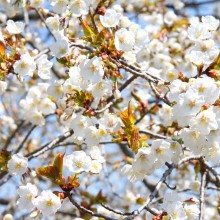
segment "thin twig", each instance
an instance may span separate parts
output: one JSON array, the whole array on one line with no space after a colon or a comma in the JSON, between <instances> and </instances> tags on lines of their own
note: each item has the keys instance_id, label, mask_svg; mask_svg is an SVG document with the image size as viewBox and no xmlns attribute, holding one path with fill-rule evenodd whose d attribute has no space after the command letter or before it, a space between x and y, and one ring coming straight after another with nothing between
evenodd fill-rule
<instances>
[{"instance_id":1,"label":"thin twig","mask_svg":"<svg viewBox=\"0 0 220 220\"><path fill-rule=\"evenodd\" d=\"M99 213L96 213L88 209L83 206L82 206L75 201L72 194L68 194L68 197L71 203L81 211L81 212L86 213L92 216L103 218L107 220L118 220L113 218L112 218Z\"/></svg>"},{"instance_id":2,"label":"thin twig","mask_svg":"<svg viewBox=\"0 0 220 220\"><path fill-rule=\"evenodd\" d=\"M200 211L199 216L199 220L203 220L204 218L204 200L205 190L206 180L207 170L205 170L205 171L201 173L201 178L200 193L200 198L199 209Z\"/></svg>"},{"instance_id":3,"label":"thin twig","mask_svg":"<svg viewBox=\"0 0 220 220\"><path fill-rule=\"evenodd\" d=\"M21 143L20 143L18 147L15 151L15 153L17 153L21 150L28 138L31 134L33 130L38 126L34 125L33 125L29 131L23 139Z\"/></svg>"}]
</instances>

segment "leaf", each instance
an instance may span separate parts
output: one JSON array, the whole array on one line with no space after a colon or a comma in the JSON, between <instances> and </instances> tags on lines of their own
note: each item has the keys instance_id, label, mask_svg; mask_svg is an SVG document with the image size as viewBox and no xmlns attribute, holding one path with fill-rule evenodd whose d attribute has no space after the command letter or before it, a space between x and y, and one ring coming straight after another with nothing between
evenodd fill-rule
<instances>
[{"instance_id":1,"label":"leaf","mask_svg":"<svg viewBox=\"0 0 220 220\"><path fill-rule=\"evenodd\" d=\"M104 196L103 195L103 194L101 189L94 199L93 203L95 204L106 203L107 201L106 197Z\"/></svg>"},{"instance_id":2,"label":"leaf","mask_svg":"<svg viewBox=\"0 0 220 220\"><path fill-rule=\"evenodd\" d=\"M68 177L68 188L72 189L75 188L79 187L80 186L79 182L79 178L78 178L77 174L73 174L73 175Z\"/></svg>"},{"instance_id":3,"label":"leaf","mask_svg":"<svg viewBox=\"0 0 220 220\"><path fill-rule=\"evenodd\" d=\"M125 127L125 134L127 138L127 142L128 142L130 148L136 153L137 153L138 149L142 147L143 145L143 140L145 139L141 138L141 137L139 133L139 128L135 127L135 121L134 117L132 113L132 109L129 102L128 108L124 111L120 113L119 114L122 121Z\"/></svg>"},{"instance_id":4,"label":"leaf","mask_svg":"<svg viewBox=\"0 0 220 220\"><path fill-rule=\"evenodd\" d=\"M125 126L126 130L129 130L127 131L134 129L134 118L132 114L132 109L130 105L130 101L128 107L125 111L124 111L120 113L119 114L119 115L122 121Z\"/></svg>"},{"instance_id":5,"label":"leaf","mask_svg":"<svg viewBox=\"0 0 220 220\"><path fill-rule=\"evenodd\" d=\"M65 179L62 177L63 167L63 154L58 154L54 160L54 161L53 165L39 167L36 172L38 176L43 176L51 180L56 184L59 185L63 185L65 183Z\"/></svg>"},{"instance_id":6,"label":"leaf","mask_svg":"<svg viewBox=\"0 0 220 220\"><path fill-rule=\"evenodd\" d=\"M37 170L37 175L42 176L43 176L52 180L55 180L59 175L59 169L58 171L57 167L51 166L41 166L43 167L39 167Z\"/></svg>"},{"instance_id":7,"label":"leaf","mask_svg":"<svg viewBox=\"0 0 220 220\"><path fill-rule=\"evenodd\" d=\"M0 54L6 53L5 52L6 48L4 43L0 40Z\"/></svg>"},{"instance_id":8,"label":"leaf","mask_svg":"<svg viewBox=\"0 0 220 220\"><path fill-rule=\"evenodd\" d=\"M3 148L0 152L0 169L4 171L7 171L7 164L8 162L11 158L11 152L4 149Z\"/></svg>"},{"instance_id":9,"label":"leaf","mask_svg":"<svg viewBox=\"0 0 220 220\"><path fill-rule=\"evenodd\" d=\"M85 20L80 19L80 25L82 26L85 37L89 40L87 41L95 42L96 38L96 36L94 28L89 25Z\"/></svg>"},{"instance_id":10,"label":"leaf","mask_svg":"<svg viewBox=\"0 0 220 220\"><path fill-rule=\"evenodd\" d=\"M53 166L57 168L59 172L59 173L62 177L63 167L63 160L64 154L58 154L54 160Z\"/></svg>"},{"instance_id":11,"label":"leaf","mask_svg":"<svg viewBox=\"0 0 220 220\"><path fill-rule=\"evenodd\" d=\"M129 143L132 148L132 151L133 149L136 153L140 147L139 139L140 141L139 129L135 127L133 131L129 140Z\"/></svg>"}]
</instances>

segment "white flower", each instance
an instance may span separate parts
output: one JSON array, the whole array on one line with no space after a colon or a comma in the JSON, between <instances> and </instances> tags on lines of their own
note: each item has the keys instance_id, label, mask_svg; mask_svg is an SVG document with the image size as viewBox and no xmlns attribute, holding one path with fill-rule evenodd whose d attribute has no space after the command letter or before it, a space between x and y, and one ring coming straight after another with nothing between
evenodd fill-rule
<instances>
[{"instance_id":1,"label":"white flower","mask_svg":"<svg viewBox=\"0 0 220 220\"><path fill-rule=\"evenodd\" d=\"M84 172L89 172L91 168L91 164L92 162L90 157L86 155L87 154L83 151L76 151L71 154L64 157L64 166L68 168L71 172L77 173Z\"/></svg>"},{"instance_id":2,"label":"white flower","mask_svg":"<svg viewBox=\"0 0 220 220\"><path fill-rule=\"evenodd\" d=\"M162 108L159 109L159 113L158 111L160 117L162 121L162 124L166 126L170 126L172 124L173 120L173 118L172 107L171 107L168 105L164 103L163 102Z\"/></svg>"},{"instance_id":3,"label":"white flower","mask_svg":"<svg viewBox=\"0 0 220 220\"><path fill-rule=\"evenodd\" d=\"M177 79L178 77L178 71L174 69L170 69L166 71L165 75L165 79L169 82L171 82Z\"/></svg>"},{"instance_id":4,"label":"white flower","mask_svg":"<svg viewBox=\"0 0 220 220\"><path fill-rule=\"evenodd\" d=\"M103 26L106 27L116 27L114 26L118 25L120 17L121 17L121 14L116 12L114 9L107 9L104 16L100 15L100 20Z\"/></svg>"},{"instance_id":5,"label":"white flower","mask_svg":"<svg viewBox=\"0 0 220 220\"><path fill-rule=\"evenodd\" d=\"M123 28L119 29L119 30L115 32L115 46L117 50L121 50L126 52L127 51L131 51L135 43L135 36L133 32L131 31L126 30L125 28Z\"/></svg>"},{"instance_id":6,"label":"white flower","mask_svg":"<svg viewBox=\"0 0 220 220\"><path fill-rule=\"evenodd\" d=\"M204 135L203 135L198 131L194 129L185 128L180 131L179 135L182 139L185 147L190 148L191 151L195 154L200 154L204 152L206 148L205 143L206 145L206 139Z\"/></svg>"},{"instance_id":7,"label":"white flower","mask_svg":"<svg viewBox=\"0 0 220 220\"><path fill-rule=\"evenodd\" d=\"M209 31L207 26L205 25L207 24L199 23L195 23L191 24L187 31L188 33L188 37L192 40L194 41L201 40L209 39L211 37L211 33Z\"/></svg>"},{"instance_id":8,"label":"white flower","mask_svg":"<svg viewBox=\"0 0 220 220\"><path fill-rule=\"evenodd\" d=\"M154 151L149 147L143 147L139 149L137 154L135 155L135 159L132 164L132 167L136 172L143 173L146 175L150 175L152 172L154 168L154 163L156 159L156 156Z\"/></svg>"},{"instance_id":9,"label":"white flower","mask_svg":"<svg viewBox=\"0 0 220 220\"><path fill-rule=\"evenodd\" d=\"M89 81L85 79L84 81L84 79L80 73L80 71L79 67L75 66L74 67L70 67L69 72L69 77L64 83L64 88L66 93L71 93L75 90L73 89L80 90L87 90L88 88Z\"/></svg>"},{"instance_id":10,"label":"white flower","mask_svg":"<svg viewBox=\"0 0 220 220\"><path fill-rule=\"evenodd\" d=\"M140 47L144 47L149 40L148 34L145 30L141 29L139 29L134 33L135 35L135 46Z\"/></svg>"},{"instance_id":11,"label":"white flower","mask_svg":"<svg viewBox=\"0 0 220 220\"><path fill-rule=\"evenodd\" d=\"M28 119L32 124L37 125L41 127L45 125L45 119L41 111L38 111L37 109L33 109L29 111L28 110L27 115L24 115L24 119Z\"/></svg>"},{"instance_id":12,"label":"white flower","mask_svg":"<svg viewBox=\"0 0 220 220\"><path fill-rule=\"evenodd\" d=\"M38 74L41 77L39 78L45 79L49 79L51 78L51 74L50 69L52 68L53 64L54 63L50 62L47 58L47 55L43 54L45 55L43 55L37 60Z\"/></svg>"},{"instance_id":13,"label":"white flower","mask_svg":"<svg viewBox=\"0 0 220 220\"><path fill-rule=\"evenodd\" d=\"M0 80L0 94L4 93L7 88L7 82L3 81Z\"/></svg>"},{"instance_id":14,"label":"white flower","mask_svg":"<svg viewBox=\"0 0 220 220\"><path fill-rule=\"evenodd\" d=\"M91 169L89 170L93 173L100 173L101 169L102 169L102 165L99 161L95 160L93 160L91 164Z\"/></svg>"},{"instance_id":15,"label":"white flower","mask_svg":"<svg viewBox=\"0 0 220 220\"><path fill-rule=\"evenodd\" d=\"M60 40L55 42L50 46L50 49L55 57L60 58L61 58L67 55L69 51L69 45L67 40L63 39Z\"/></svg>"},{"instance_id":16,"label":"white flower","mask_svg":"<svg viewBox=\"0 0 220 220\"><path fill-rule=\"evenodd\" d=\"M13 175L21 175L25 173L27 169L28 165L28 159L19 154L14 154L8 162L7 166L8 168L8 172Z\"/></svg>"},{"instance_id":17,"label":"white flower","mask_svg":"<svg viewBox=\"0 0 220 220\"><path fill-rule=\"evenodd\" d=\"M220 160L220 148L219 143L215 142L214 142L210 148L208 149L208 153L206 154L205 155L207 159L208 161L209 159L212 163L216 164L219 164Z\"/></svg>"},{"instance_id":18,"label":"white flower","mask_svg":"<svg viewBox=\"0 0 220 220\"><path fill-rule=\"evenodd\" d=\"M53 16L55 17L49 17L46 19L46 23L52 32L53 31L58 31L59 29L60 24L59 17L57 16Z\"/></svg>"},{"instance_id":19,"label":"white flower","mask_svg":"<svg viewBox=\"0 0 220 220\"><path fill-rule=\"evenodd\" d=\"M51 84L50 85L47 90L47 93L55 99L59 99L62 98L63 94L63 90L62 81L55 81Z\"/></svg>"},{"instance_id":20,"label":"white flower","mask_svg":"<svg viewBox=\"0 0 220 220\"><path fill-rule=\"evenodd\" d=\"M162 140L154 140L152 143L152 144L151 148L155 155L156 155L156 159L155 164L156 168L159 168L165 164L165 162L170 162L172 157L172 151L170 147L170 143L166 141Z\"/></svg>"},{"instance_id":21,"label":"white flower","mask_svg":"<svg viewBox=\"0 0 220 220\"><path fill-rule=\"evenodd\" d=\"M53 6L53 10L57 13L61 13L60 14L65 12L66 10L67 5L67 1L65 0L50 0L51 5Z\"/></svg>"},{"instance_id":22,"label":"white flower","mask_svg":"<svg viewBox=\"0 0 220 220\"><path fill-rule=\"evenodd\" d=\"M200 95L196 92L192 90L188 90L187 92L179 95L179 99L177 104L173 106L173 111L172 111L175 118L181 116L185 116L194 115L198 113L201 108L205 103L204 97Z\"/></svg>"},{"instance_id":23,"label":"white flower","mask_svg":"<svg viewBox=\"0 0 220 220\"><path fill-rule=\"evenodd\" d=\"M107 131L112 132L117 132L121 127L121 123L118 117L117 117L113 114L105 112L103 116L99 121L99 123L105 127Z\"/></svg>"},{"instance_id":24,"label":"white flower","mask_svg":"<svg viewBox=\"0 0 220 220\"><path fill-rule=\"evenodd\" d=\"M99 57L96 56L91 59L87 59L82 62L79 67L80 67L80 72L84 80L90 81L92 83L97 83L101 81L104 74L104 70L102 64L102 59Z\"/></svg>"},{"instance_id":25,"label":"white flower","mask_svg":"<svg viewBox=\"0 0 220 220\"><path fill-rule=\"evenodd\" d=\"M145 173L137 172L139 171L134 170L132 165L128 164L124 166L121 170L122 173L127 176L130 181L133 182L142 181L144 178L145 177Z\"/></svg>"},{"instance_id":26,"label":"white flower","mask_svg":"<svg viewBox=\"0 0 220 220\"><path fill-rule=\"evenodd\" d=\"M191 204L190 202L189 204L185 204L184 206L184 210L187 216L187 220L198 220L200 212L198 205L193 203Z\"/></svg>"},{"instance_id":27,"label":"white flower","mask_svg":"<svg viewBox=\"0 0 220 220\"><path fill-rule=\"evenodd\" d=\"M206 103L212 104L218 99L220 92L220 91L215 82L215 80L209 77L205 77L201 78L197 78L195 82L190 88L197 91L200 96L201 94L204 98ZM209 95L212 94L211 96Z\"/></svg>"},{"instance_id":28,"label":"white flower","mask_svg":"<svg viewBox=\"0 0 220 220\"><path fill-rule=\"evenodd\" d=\"M70 126L73 130L74 131L74 135L79 136L85 137L85 132L86 128L90 126L91 124L91 122L89 118L84 116L79 113L80 114L76 114L74 118L71 122Z\"/></svg>"},{"instance_id":29,"label":"white flower","mask_svg":"<svg viewBox=\"0 0 220 220\"><path fill-rule=\"evenodd\" d=\"M32 7L39 8L43 6L44 2L44 0L30 0L30 4Z\"/></svg>"},{"instance_id":30,"label":"white flower","mask_svg":"<svg viewBox=\"0 0 220 220\"><path fill-rule=\"evenodd\" d=\"M212 16L202 16L202 20L201 18L203 24L208 28L208 30L214 31L217 30L217 29L219 25L220 21Z\"/></svg>"},{"instance_id":31,"label":"white flower","mask_svg":"<svg viewBox=\"0 0 220 220\"><path fill-rule=\"evenodd\" d=\"M77 17L81 17L80 16L88 14L89 8L91 1L89 0L73 0L75 1L70 1L69 8L73 15Z\"/></svg>"},{"instance_id":32,"label":"white flower","mask_svg":"<svg viewBox=\"0 0 220 220\"><path fill-rule=\"evenodd\" d=\"M198 66L204 64L206 61L206 57L204 52L200 51L194 51L194 50L189 53L191 54L188 54L188 55L190 62L193 62L191 63Z\"/></svg>"},{"instance_id":33,"label":"white flower","mask_svg":"<svg viewBox=\"0 0 220 220\"><path fill-rule=\"evenodd\" d=\"M110 80L104 79L106 80L103 80L95 84L90 85L90 87L88 89L89 91L90 89L94 98L100 99L105 95L111 95L112 91L112 81Z\"/></svg>"},{"instance_id":34,"label":"white flower","mask_svg":"<svg viewBox=\"0 0 220 220\"><path fill-rule=\"evenodd\" d=\"M45 190L41 192L41 193L38 197L34 199L34 205L41 211L44 216L49 216L54 215L61 206L61 202L59 197L54 194L51 190Z\"/></svg>"},{"instance_id":35,"label":"white flower","mask_svg":"<svg viewBox=\"0 0 220 220\"><path fill-rule=\"evenodd\" d=\"M172 220L184 220L188 219L184 210L181 202L178 202L174 203L169 203L167 204L165 209L169 216L169 218L170 216Z\"/></svg>"},{"instance_id":36,"label":"white flower","mask_svg":"<svg viewBox=\"0 0 220 220\"><path fill-rule=\"evenodd\" d=\"M32 211L34 207L33 202L34 198L37 196L38 192L38 190L36 186L30 183L27 183L27 185L20 186L17 191L17 192L20 197L17 202L17 204L21 207L19 208L26 209L28 211Z\"/></svg>"},{"instance_id":37,"label":"white flower","mask_svg":"<svg viewBox=\"0 0 220 220\"><path fill-rule=\"evenodd\" d=\"M177 20L177 16L173 11L169 10L164 16L164 22L169 26L170 26Z\"/></svg>"},{"instance_id":38,"label":"white flower","mask_svg":"<svg viewBox=\"0 0 220 220\"><path fill-rule=\"evenodd\" d=\"M188 86L186 82L182 82L181 80L177 79L173 81L170 86L170 93L169 91L167 95L168 99L172 102L174 101L178 102L179 100L179 95L182 93L186 92Z\"/></svg>"},{"instance_id":39,"label":"white flower","mask_svg":"<svg viewBox=\"0 0 220 220\"><path fill-rule=\"evenodd\" d=\"M3 220L14 220L13 216L10 214L6 214L5 216L4 214Z\"/></svg>"},{"instance_id":40,"label":"white flower","mask_svg":"<svg viewBox=\"0 0 220 220\"><path fill-rule=\"evenodd\" d=\"M9 20L7 21L7 25L6 27L7 31L11 34L20 34L24 29L24 23L22 22L14 22L13 20Z\"/></svg>"},{"instance_id":41,"label":"white flower","mask_svg":"<svg viewBox=\"0 0 220 220\"><path fill-rule=\"evenodd\" d=\"M17 73L22 76L27 75L31 76L32 77L34 72L36 68L36 64L33 58L28 54L23 54L22 56L21 54L20 60L16 61L13 66L14 68L15 73Z\"/></svg>"},{"instance_id":42,"label":"white flower","mask_svg":"<svg viewBox=\"0 0 220 220\"><path fill-rule=\"evenodd\" d=\"M102 156L101 147L99 146L93 146L89 148L89 152L90 156L92 159L93 160L100 161L98 162L103 163L105 162L105 158Z\"/></svg>"},{"instance_id":43,"label":"white flower","mask_svg":"<svg viewBox=\"0 0 220 220\"><path fill-rule=\"evenodd\" d=\"M216 114L214 113L212 108L211 107L207 110L205 110L199 113L196 117L191 119L189 125L193 128L205 135L207 135L209 134L211 130L216 130L218 128L218 124L216 120Z\"/></svg>"},{"instance_id":44,"label":"white flower","mask_svg":"<svg viewBox=\"0 0 220 220\"><path fill-rule=\"evenodd\" d=\"M104 127L99 126L99 129L98 129L94 126L90 126L86 129L85 140L86 144L90 146L97 145L99 144L101 138L105 136L106 136L106 131Z\"/></svg>"},{"instance_id":45,"label":"white flower","mask_svg":"<svg viewBox=\"0 0 220 220\"><path fill-rule=\"evenodd\" d=\"M55 112L56 108L56 106L54 102L52 102L49 98L46 98L42 99L39 106L39 110L45 115L51 114Z\"/></svg>"}]
</instances>

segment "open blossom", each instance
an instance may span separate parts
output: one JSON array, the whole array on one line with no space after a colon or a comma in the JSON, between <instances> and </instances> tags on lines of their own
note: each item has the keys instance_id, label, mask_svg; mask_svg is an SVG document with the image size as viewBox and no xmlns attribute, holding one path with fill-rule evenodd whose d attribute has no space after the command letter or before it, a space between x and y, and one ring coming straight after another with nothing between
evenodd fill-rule
<instances>
[{"instance_id":1,"label":"open blossom","mask_svg":"<svg viewBox=\"0 0 220 220\"><path fill-rule=\"evenodd\" d=\"M60 13L60 14L65 12L67 7L67 1L63 0L49 0L49 1L51 4L53 8L53 9L56 13Z\"/></svg>"},{"instance_id":2,"label":"open blossom","mask_svg":"<svg viewBox=\"0 0 220 220\"><path fill-rule=\"evenodd\" d=\"M182 138L185 147L190 149L194 154L202 154L203 152L206 148L205 143L206 145L206 139L204 135L203 135L198 131L194 129L184 128L179 133L180 138Z\"/></svg>"},{"instance_id":3,"label":"open blossom","mask_svg":"<svg viewBox=\"0 0 220 220\"><path fill-rule=\"evenodd\" d=\"M156 159L155 163L155 167L159 168L165 164L165 162L170 162L172 157L172 151L170 147L170 143L164 140L154 140L151 147L153 152L154 152Z\"/></svg>"},{"instance_id":4,"label":"open blossom","mask_svg":"<svg viewBox=\"0 0 220 220\"><path fill-rule=\"evenodd\" d=\"M172 124L173 120L173 118L172 107L171 107L168 105L164 103L163 102L162 108L160 108L159 112L159 116L160 116L162 120L162 124L166 126L170 126Z\"/></svg>"},{"instance_id":5,"label":"open blossom","mask_svg":"<svg viewBox=\"0 0 220 220\"><path fill-rule=\"evenodd\" d=\"M143 174L147 175L151 174L154 168L155 156L154 150L153 152L150 147L143 147L139 149L137 154L135 155L135 159L132 164L133 169L141 173L145 173Z\"/></svg>"},{"instance_id":6,"label":"open blossom","mask_svg":"<svg viewBox=\"0 0 220 220\"><path fill-rule=\"evenodd\" d=\"M41 211L44 216L49 216L54 215L61 206L61 202L59 197L54 194L51 190L43 190L40 195L36 198L35 198L33 202L36 207Z\"/></svg>"},{"instance_id":7,"label":"open blossom","mask_svg":"<svg viewBox=\"0 0 220 220\"><path fill-rule=\"evenodd\" d=\"M83 79L91 82L92 83L97 83L101 81L104 74L104 70L102 64L102 59L99 57L96 56L91 59L87 59L82 62L79 67L80 67L80 74L82 75Z\"/></svg>"},{"instance_id":8,"label":"open blossom","mask_svg":"<svg viewBox=\"0 0 220 220\"><path fill-rule=\"evenodd\" d=\"M104 16L100 15L100 20L103 26L106 27L116 27L114 26L118 25L120 17L121 17L121 14L116 12L114 9L107 9Z\"/></svg>"},{"instance_id":9,"label":"open blossom","mask_svg":"<svg viewBox=\"0 0 220 220\"><path fill-rule=\"evenodd\" d=\"M9 160L7 165L9 173L13 175L21 175L25 173L27 169L28 165L28 159L19 154L15 154L13 155L12 156L10 160Z\"/></svg>"},{"instance_id":10,"label":"open blossom","mask_svg":"<svg viewBox=\"0 0 220 220\"><path fill-rule=\"evenodd\" d=\"M123 28L119 29L119 30L115 32L115 46L117 50L121 50L126 52L127 51L131 51L135 43L135 36L133 32L131 31L126 30L125 28Z\"/></svg>"},{"instance_id":11,"label":"open blossom","mask_svg":"<svg viewBox=\"0 0 220 220\"><path fill-rule=\"evenodd\" d=\"M49 17L46 19L46 23L52 32L53 31L58 31L60 26L60 24L59 17L57 16L53 16L55 17Z\"/></svg>"},{"instance_id":12,"label":"open blossom","mask_svg":"<svg viewBox=\"0 0 220 220\"><path fill-rule=\"evenodd\" d=\"M209 134L211 130L216 130L218 128L218 124L216 120L216 114L214 112L212 108L207 109L209 110L205 110L201 112L195 117L191 119L190 123L189 123L191 127L195 129L205 135Z\"/></svg>"},{"instance_id":13,"label":"open blossom","mask_svg":"<svg viewBox=\"0 0 220 220\"><path fill-rule=\"evenodd\" d=\"M85 131L87 127L91 125L91 121L89 117L84 116L79 113L78 115L77 113L71 122L70 126L73 130L74 131L74 135L79 136L85 137Z\"/></svg>"},{"instance_id":14,"label":"open blossom","mask_svg":"<svg viewBox=\"0 0 220 220\"><path fill-rule=\"evenodd\" d=\"M21 54L20 60L16 61L13 66L14 68L15 73L16 73L22 76L27 75L31 76L32 77L34 72L36 68L36 64L33 58L28 54L23 54L22 56Z\"/></svg>"},{"instance_id":15,"label":"open blossom","mask_svg":"<svg viewBox=\"0 0 220 220\"><path fill-rule=\"evenodd\" d=\"M88 14L89 8L91 1L89 0L73 0L75 1L70 1L69 8L72 14L77 17L81 17L80 16Z\"/></svg>"},{"instance_id":16,"label":"open blossom","mask_svg":"<svg viewBox=\"0 0 220 220\"><path fill-rule=\"evenodd\" d=\"M205 103L204 97L198 94L198 93L191 90L186 91L188 92L179 95L179 100L177 104L173 106L173 113L174 117L185 116L194 115L199 112L199 111L201 108Z\"/></svg>"},{"instance_id":17,"label":"open blossom","mask_svg":"<svg viewBox=\"0 0 220 220\"><path fill-rule=\"evenodd\" d=\"M86 129L85 133L86 131L85 137L85 141L88 146L98 145L101 139L106 136L107 133L105 128L104 127L100 125L98 129L96 126L90 126Z\"/></svg>"},{"instance_id":18,"label":"open blossom","mask_svg":"<svg viewBox=\"0 0 220 220\"><path fill-rule=\"evenodd\" d=\"M44 0L30 0L30 3L32 7L39 8L43 6L44 2Z\"/></svg>"},{"instance_id":19,"label":"open blossom","mask_svg":"<svg viewBox=\"0 0 220 220\"><path fill-rule=\"evenodd\" d=\"M14 220L13 216L10 214L6 214L5 216L4 214L3 220Z\"/></svg>"},{"instance_id":20,"label":"open blossom","mask_svg":"<svg viewBox=\"0 0 220 220\"><path fill-rule=\"evenodd\" d=\"M105 112L103 116L99 121L100 124L104 126L102 127L105 127L107 131L112 132L117 132L121 127L121 123L119 119L120 118L118 118L113 114Z\"/></svg>"},{"instance_id":21,"label":"open blossom","mask_svg":"<svg viewBox=\"0 0 220 220\"><path fill-rule=\"evenodd\" d=\"M71 171L75 173L85 172L89 172L91 168L91 164L92 162L90 157L86 155L87 154L83 151L74 151L73 153L64 157L64 166L68 168Z\"/></svg>"},{"instance_id":22,"label":"open blossom","mask_svg":"<svg viewBox=\"0 0 220 220\"><path fill-rule=\"evenodd\" d=\"M24 23L22 22L14 22L13 20L9 20L8 19L6 28L10 34L20 34L24 29Z\"/></svg>"},{"instance_id":23,"label":"open blossom","mask_svg":"<svg viewBox=\"0 0 220 220\"><path fill-rule=\"evenodd\" d=\"M102 168L102 164L97 160L93 160L91 164L91 169L89 170L93 173L100 173L100 172Z\"/></svg>"},{"instance_id":24,"label":"open blossom","mask_svg":"<svg viewBox=\"0 0 220 220\"><path fill-rule=\"evenodd\" d=\"M99 146L93 146L89 148L89 152L90 156L92 159L93 160L99 161L101 163L105 162L105 158L102 156L101 147Z\"/></svg>"},{"instance_id":25,"label":"open blossom","mask_svg":"<svg viewBox=\"0 0 220 220\"><path fill-rule=\"evenodd\" d=\"M192 203L186 204L188 203L184 204L184 210L186 214L187 218L187 220L197 220L199 217L200 212L198 204L194 203Z\"/></svg>"},{"instance_id":26,"label":"open blossom","mask_svg":"<svg viewBox=\"0 0 220 220\"><path fill-rule=\"evenodd\" d=\"M51 50L55 57L60 58L61 58L67 55L69 51L69 45L67 40L63 39L55 42L50 46L50 50Z\"/></svg>"},{"instance_id":27,"label":"open blossom","mask_svg":"<svg viewBox=\"0 0 220 220\"><path fill-rule=\"evenodd\" d=\"M205 26L209 29L207 30L213 31L217 30L218 26L219 28L220 21L214 17L212 16L202 16L202 20L201 18L203 24L205 24Z\"/></svg>"},{"instance_id":28,"label":"open blossom","mask_svg":"<svg viewBox=\"0 0 220 220\"><path fill-rule=\"evenodd\" d=\"M143 181L142 180L144 179L145 175L145 173L142 173L137 170L134 169L132 165L128 164L126 164L121 170L122 174L126 175L131 182Z\"/></svg>"},{"instance_id":29,"label":"open blossom","mask_svg":"<svg viewBox=\"0 0 220 220\"><path fill-rule=\"evenodd\" d=\"M33 202L35 197L37 196L38 192L38 190L36 186L30 183L27 183L27 185L20 186L17 191L18 194L20 198L18 199L17 204L22 208L26 209L28 211L32 211L34 207L34 206Z\"/></svg>"},{"instance_id":30,"label":"open blossom","mask_svg":"<svg viewBox=\"0 0 220 220\"><path fill-rule=\"evenodd\" d=\"M50 85L47 90L48 95L52 96L54 99L58 99L62 98L63 94L63 87L62 83L64 83L60 80L57 80L52 83Z\"/></svg>"},{"instance_id":31,"label":"open blossom","mask_svg":"<svg viewBox=\"0 0 220 220\"><path fill-rule=\"evenodd\" d=\"M174 101L178 102L179 100L179 95L182 93L186 92L187 88L188 88L188 84L185 82L180 81L182 80L177 79L173 81L170 86L170 90L167 95L168 99L172 102Z\"/></svg>"},{"instance_id":32,"label":"open blossom","mask_svg":"<svg viewBox=\"0 0 220 220\"><path fill-rule=\"evenodd\" d=\"M211 36L211 34L208 29L206 25L207 24L199 23L194 23L188 28L187 33L188 31L188 37L192 40L194 41L201 40L209 39Z\"/></svg>"},{"instance_id":33,"label":"open blossom","mask_svg":"<svg viewBox=\"0 0 220 220\"><path fill-rule=\"evenodd\" d=\"M155 155L154 151L151 150L151 148L145 147L139 149L137 155L136 153L135 158L132 164L132 165L127 164L122 168L121 172L128 177L128 179L132 182L140 181L144 179L145 175L150 175L154 170Z\"/></svg>"},{"instance_id":34,"label":"open blossom","mask_svg":"<svg viewBox=\"0 0 220 220\"><path fill-rule=\"evenodd\" d=\"M87 89L90 90L91 90L93 97L97 98L95 99L100 99L105 95L109 94L109 96L112 92L112 81L110 80L103 80L95 84L90 84L89 88Z\"/></svg>"},{"instance_id":35,"label":"open blossom","mask_svg":"<svg viewBox=\"0 0 220 220\"><path fill-rule=\"evenodd\" d=\"M45 54L41 56L37 61L37 64L38 76L39 74L40 78L45 79L49 79L51 78L51 74L50 69L51 69L53 65L54 64L47 59L47 54L46 56Z\"/></svg>"}]
</instances>

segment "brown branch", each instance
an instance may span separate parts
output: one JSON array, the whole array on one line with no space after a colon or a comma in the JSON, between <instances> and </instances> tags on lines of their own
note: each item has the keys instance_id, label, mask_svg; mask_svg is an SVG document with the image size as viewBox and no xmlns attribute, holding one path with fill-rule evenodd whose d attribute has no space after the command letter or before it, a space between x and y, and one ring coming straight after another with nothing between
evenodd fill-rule
<instances>
[{"instance_id":1,"label":"brown branch","mask_svg":"<svg viewBox=\"0 0 220 220\"><path fill-rule=\"evenodd\" d=\"M199 215L199 220L203 220L204 218L204 199L205 191L206 179L207 171L206 169L204 172L202 170L201 177L200 194L200 197L199 202L200 200L199 207L200 212Z\"/></svg>"},{"instance_id":2,"label":"brown branch","mask_svg":"<svg viewBox=\"0 0 220 220\"><path fill-rule=\"evenodd\" d=\"M70 202L76 207L83 213L86 213L90 215L95 217L99 217L107 220L118 220L113 218L112 218L99 213L96 213L90 210L79 204L73 199L73 195L71 194L67 194Z\"/></svg>"}]
</instances>

